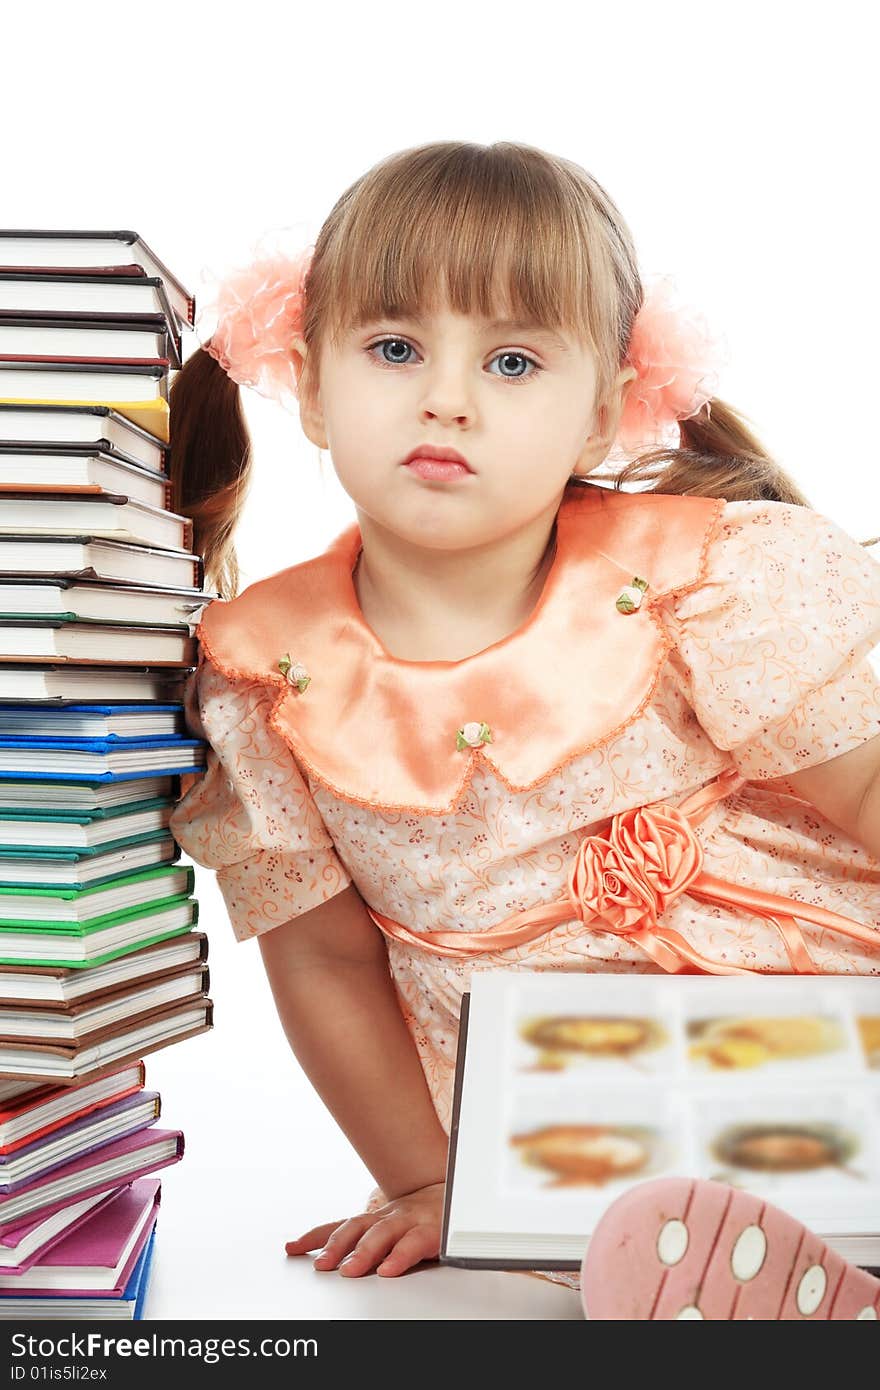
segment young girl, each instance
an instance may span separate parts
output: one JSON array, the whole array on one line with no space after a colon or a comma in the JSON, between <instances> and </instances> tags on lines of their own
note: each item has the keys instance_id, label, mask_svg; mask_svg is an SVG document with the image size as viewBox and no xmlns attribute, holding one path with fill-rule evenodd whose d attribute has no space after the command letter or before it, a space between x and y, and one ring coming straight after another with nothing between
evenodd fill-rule
<instances>
[{"instance_id":1,"label":"young girl","mask_svg":"<svg viewBox=\"0 0 880 1390\"><path fill-rule=\"evenodd\" d=\"M170 824L185 852L216 871L237 940L257 937L281 1021L300 1064L378 1182L363 1212L311 1228L286 1246L291 1255L323 1247L316 1268L395 1276L438 1253L460 999L474 969L880 974L880 685L866 657L880 638L880 568L866 549L808 503L731 408L706 389L713 354L702 330L669 303L668 284L644 291L629 230L607 193L579 166L526 145L442 142L393 154L349 187L302 258L260 260L221 287L218 329L178 374L172 392L172 467L177 509L195 518L195 546L223 600L208 604L199 623L199 664L186 689L189 724L211 744L205 775L190 778ZM358 518L325 553L238 591L233 537L252 467L237 387L246 383L298 410L307 438L328 451ZM609 486L589 481L614 449L630 457ZM540 1276L578 1287L577 1275L551 1271Z\"/></svg>"}]
</instances>

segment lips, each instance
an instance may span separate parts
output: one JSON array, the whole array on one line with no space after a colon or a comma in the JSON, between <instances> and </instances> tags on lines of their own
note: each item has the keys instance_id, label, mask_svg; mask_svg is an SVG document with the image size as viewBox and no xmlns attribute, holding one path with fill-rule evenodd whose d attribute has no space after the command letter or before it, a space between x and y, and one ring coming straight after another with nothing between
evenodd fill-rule
<instances>
[{"instance_id":1,"label":"lips","mask_svg":"<svg viewBox=\"0 0 880 1390\"><path fill-rule=\"evenodd\" d=\"M457 450L424 444L415 447L402 461L403 466L409 465L417 459L431 460L460 466L470 472L474 472L467 461Z\"/></svg>"}]
</instances>

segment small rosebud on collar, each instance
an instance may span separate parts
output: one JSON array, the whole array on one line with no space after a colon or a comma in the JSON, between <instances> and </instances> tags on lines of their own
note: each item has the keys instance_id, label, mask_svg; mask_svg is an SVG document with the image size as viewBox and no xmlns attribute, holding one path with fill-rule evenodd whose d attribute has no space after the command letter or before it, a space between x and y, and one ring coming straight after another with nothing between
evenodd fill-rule
<instances>
[{"instance_id":1,"label":"small rosebud on collar","mask_svg":"<svg viewBox=\"0 0 880 1390\"><path fill-rule=\"evenodd\" d=\"M644 593L649 587L648 581L635 576L631 585L623 588L616 601L617 610L625 614L631 613L640 607Z\"/></svg>"},{"instance_id":2,"label":"small rosebud on collar","mask_svg":"<svg viewBox=\"0 0 880 1390\"><path fill-rule=\"evenodd\" d=\"M456 732L456 748L460 751L468 747L475 748L492 741L491 729L486 723L473 721L466 724Z\"/></svg>"},{"instance_id":3,"label":"small rosebud on collar","mask_svg":"<svg viewBox=\"0 0 880 1390\"><path fill-rule=\"evenodd\" d=\"M304 692L308 686L311 678L306 669L301 663L292 660L288 652L278 661L278 668L289 684L296 687L300 693Z\"/></svg>"}]
</instances>

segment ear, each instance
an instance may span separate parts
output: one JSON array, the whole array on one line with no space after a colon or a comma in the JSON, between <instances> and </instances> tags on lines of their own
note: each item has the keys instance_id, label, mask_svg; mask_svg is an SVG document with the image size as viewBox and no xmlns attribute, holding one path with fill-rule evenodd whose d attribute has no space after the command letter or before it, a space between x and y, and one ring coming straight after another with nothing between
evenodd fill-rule
<instances>
[{"instance_id":1,"label":"ear","mask_svg":"<svg viewBox=\"0 0 880 1390\"><path fill-rule=\"evenodd\" d=\"M637 377L635 366L629 365L620 370L611 388L607 400L597 407L595 414L595 428L586 440L572 472L574 476L586 477L600 465L610 450L616 436L630 383Z\"/></svg>"},{"instance_id":2,"label":"ear","mask_svg":"<svg viewBox=\"0 0 880 1390\"><path fill-rule=\"evenodd\" d=\"M307 365L309 349L301 335L297 335L291 341L290 346L297 386L301 425L307 437L320 449L329 449L319 397L313 374Z\"/></svg>"}]
</instances>

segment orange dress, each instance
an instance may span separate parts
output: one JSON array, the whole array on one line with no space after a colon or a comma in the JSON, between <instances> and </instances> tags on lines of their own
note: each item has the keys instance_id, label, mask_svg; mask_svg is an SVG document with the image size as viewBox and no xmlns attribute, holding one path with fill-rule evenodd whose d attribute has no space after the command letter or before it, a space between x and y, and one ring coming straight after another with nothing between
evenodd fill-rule
<instances>
[{"instance_id":1,"label":"orange dress","mask_svg":"<svg viewBox=\"0 0 880 1390\"><path fill-rule=\"evenodd\" d=\"M786 775L844 753L880 733L880 683L867 655L880 640L880 563L826 515L780 502L623 493L589 484L569 487L557 516L556 551L539 603L528 621L504 640L461 662L408 662L391 657L362 618L352 580L361 534L351 526L324 554L253 584L231 603L211 602L198 625L199 665L186 686L189 723L210 742L206 772L188 776L171 821L172 834L195 862L215 869L236 939L246 941L326 901L353 882L385 935L390 968L440 1122L449 1132L460 1001L473 969L562 969L626 973L681 969L880 974L880 862L796 794ZM615 600L637 577L648 582L640 602L624 613ZM611 824L636 855L616 859ZM540 1276L577 1287L577 1274L544 1270ZM375 1187L368 1210L386 1200Z\"/></svg>"}]
</instances>

